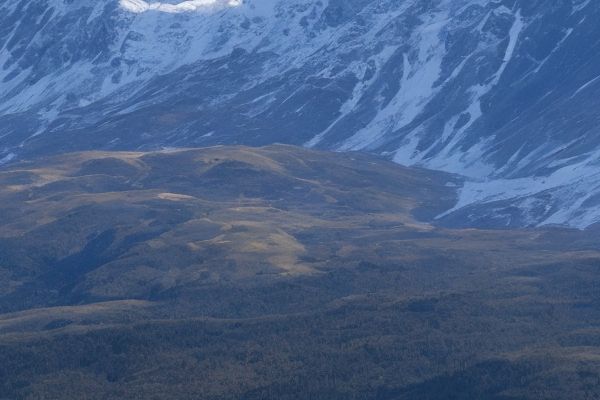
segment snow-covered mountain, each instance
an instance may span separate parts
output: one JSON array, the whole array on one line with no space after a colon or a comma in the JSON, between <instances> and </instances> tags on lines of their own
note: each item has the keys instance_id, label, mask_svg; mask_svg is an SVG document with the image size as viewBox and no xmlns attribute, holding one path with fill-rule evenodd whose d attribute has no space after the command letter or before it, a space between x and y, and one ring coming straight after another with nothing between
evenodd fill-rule
<instances>
[{"instance_id":1,"label":"snow-covered mountain","mask_svg":"<svg viewBox=\"0 0 600 400\"><path fill-rule=\"evenodd\" d=\"M134 0L0 0L0 158L5 162L15 158L82 149L136 149L240 143L255 145L280 142L337 150L365 150L380 153L402 164L415 165L457 173L467 177L456 208L439 217L451 224L508 226L559 224L584 227L600 221L600 2L587 0L227 0L152 1Z\"/></svg>"}]
</instances>

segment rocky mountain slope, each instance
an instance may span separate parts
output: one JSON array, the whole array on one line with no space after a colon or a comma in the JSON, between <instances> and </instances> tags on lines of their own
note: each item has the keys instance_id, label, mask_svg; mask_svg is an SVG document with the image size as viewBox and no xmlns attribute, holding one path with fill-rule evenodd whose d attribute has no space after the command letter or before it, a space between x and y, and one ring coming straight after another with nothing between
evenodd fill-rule
<instances>
[{"instance_id":1,"label":"rocky mountain slope","mask_svg":"<svg viewBox=\"0 0 600 400\"><path fill-rule=\"evenodd\" d=\"M523 226L560 223L583 228L600 220L598 160L600 142L597 134L600 38L600 4L587 0L343 0L276 0L153 2L138 0L19 0L0 2L0 149L4 162L21 157L83 149L141 149L238 143L257 145L280 142L337 150L366 150L382 154L399 163L422 166L463 175L469 178L450 217L462 225Z\"/></svg>"}]
</instances>

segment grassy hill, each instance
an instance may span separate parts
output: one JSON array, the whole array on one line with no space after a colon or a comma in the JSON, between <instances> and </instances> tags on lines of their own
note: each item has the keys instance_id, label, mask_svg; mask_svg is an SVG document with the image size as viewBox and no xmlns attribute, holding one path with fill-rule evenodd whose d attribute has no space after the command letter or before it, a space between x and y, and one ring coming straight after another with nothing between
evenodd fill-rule
<instances>
[{"instance_id":1,"label":"grassy hill","mask_svg":"<svg viewBox=\"0 0 600 400\"><path fill-rule=\"evenodd\" d=\"M0 399L381 399L596 399L600 394L600 241L595 233L560 229L518 230L453 229L436 225L434 217L454 204L458 180L454 176L406 168L363 154L332 154L279 145L262 148L220 147L145 153L96 152L71 154L0 168Z\"/></svg>"}]
</instances>

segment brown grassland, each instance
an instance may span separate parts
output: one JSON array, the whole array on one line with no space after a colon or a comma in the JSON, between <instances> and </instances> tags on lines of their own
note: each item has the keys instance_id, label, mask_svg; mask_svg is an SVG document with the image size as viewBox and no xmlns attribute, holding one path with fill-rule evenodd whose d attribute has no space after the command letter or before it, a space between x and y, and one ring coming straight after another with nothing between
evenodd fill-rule
<instances>
[{"instance_id":1,"label":"brown grassland","mask_svg":"<svg viewBox=\"0 0 600 400\"><path fill-rule=\"evenodd\" d=\"M511 230L460 229L444 225L434 217L454 204L458 177L400 166L365 154L333 154L278 145L261 148L223 147L142 153L93 152L64 155L0 168L0 399L487 399L600 399L600 239L593 227L584 232L559 228Z\"/></svg>"}]
</instances>

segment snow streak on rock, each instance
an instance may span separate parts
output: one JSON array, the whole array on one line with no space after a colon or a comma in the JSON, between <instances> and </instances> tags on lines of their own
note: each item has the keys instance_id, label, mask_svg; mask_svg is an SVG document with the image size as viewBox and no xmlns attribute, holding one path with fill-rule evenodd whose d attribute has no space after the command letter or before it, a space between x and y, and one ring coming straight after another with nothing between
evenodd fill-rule
<instances>
[{"instance_id":1,"label":"snow streak on rock","mask_svg":"<svg viewBox=\"0 0 600 400\"><path fill-rule=\"evenodd\" d=\"M147 2L143 0L120 0L121 7L128 11L139 13L150 11L157 11L169 13L178 13L200 11L221 9L228 7L236 7L241 5L242 0L194 0L182 1L178 3L172 4L160 2Z\"/></svg>"}]
</instances>

